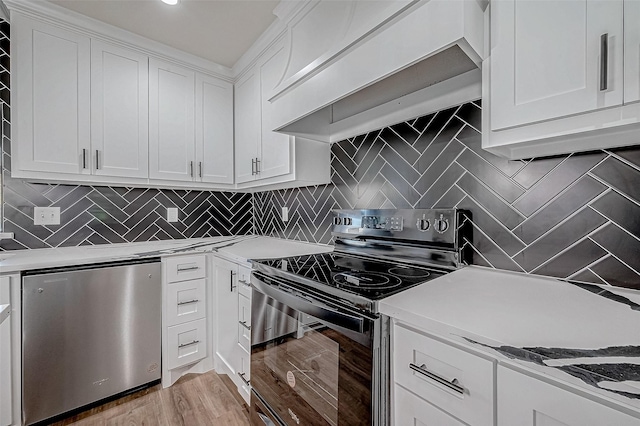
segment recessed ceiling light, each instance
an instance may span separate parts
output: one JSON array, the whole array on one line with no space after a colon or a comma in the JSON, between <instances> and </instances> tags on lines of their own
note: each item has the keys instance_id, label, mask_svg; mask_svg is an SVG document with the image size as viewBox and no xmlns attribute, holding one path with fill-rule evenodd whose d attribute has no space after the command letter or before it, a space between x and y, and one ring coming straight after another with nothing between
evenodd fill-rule
<instances>
[{"instance_id":1,"label":"recessed ceiling light","mask_svg":"<svg viewBox=\"0 0 640 426\"><path fill-rule=\"evenodd\" d=\"M178 0L162 0L162 2L163 2L170 5L175 5L180 1Z\"/></svg>"}]
</instances>

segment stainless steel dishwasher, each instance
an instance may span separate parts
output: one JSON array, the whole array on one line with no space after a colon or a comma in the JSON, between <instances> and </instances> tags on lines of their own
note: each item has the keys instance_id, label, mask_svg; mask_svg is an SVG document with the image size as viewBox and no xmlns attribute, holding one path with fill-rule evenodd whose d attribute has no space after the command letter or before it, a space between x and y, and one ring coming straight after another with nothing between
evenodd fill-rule
<instances>
[{"instance_id":1,"label":"stainless steel dishwasher","mask_svg":"<svg viewBox=\"0 0 640 426\"><path fill-rule=\"evenodd\" d=\"M161 266L159 258L146 260L34 271L23 274L22 291L22 344L23 416L26 424L36 423L158 380L161 374Z\"/></svg>"}]
</instances>

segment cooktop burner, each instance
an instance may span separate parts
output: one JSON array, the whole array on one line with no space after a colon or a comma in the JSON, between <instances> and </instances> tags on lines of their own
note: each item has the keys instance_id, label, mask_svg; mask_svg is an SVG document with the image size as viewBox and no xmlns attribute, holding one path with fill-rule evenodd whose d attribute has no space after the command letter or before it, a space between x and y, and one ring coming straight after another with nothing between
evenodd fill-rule
<instances>
[{"instance_id":1,"label":"cooktop burner","mask_svg":"<svg viewBox=\"0 0 640 426\"><path fill-rule=\"evenodd\" d=\"M336 290L359 295L373 301L379 300L413 286L435 278L445 274L447 272L427 268L340 253L339 252L301 256L272 260L262 260L254 261L257 265L278 270L280 273L285 272L289 280L295 281L297 277L302 277L333 289L332 293Z\"/></svg>"},{"instance_id":2,"label":"cooktop burner","mask_svg":"<svg viewBox=\"0 0 640 426\"><path fill-rule=\"evenodd\" d=\"M363 289L377 289L379 290L392 288L401 284L401 280L395 277L385 275L378 273L372 273L366 272L354 271L352 272L335 274L333 278L334 282L343 287Z\"/></svg>"}]
</instances>

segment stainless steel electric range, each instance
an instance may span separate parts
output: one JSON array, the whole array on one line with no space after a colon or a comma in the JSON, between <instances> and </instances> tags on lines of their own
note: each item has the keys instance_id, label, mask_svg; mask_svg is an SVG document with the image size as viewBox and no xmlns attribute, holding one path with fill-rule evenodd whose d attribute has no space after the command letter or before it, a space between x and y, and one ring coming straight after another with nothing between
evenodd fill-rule
<instances>
[{"instance_id":1,"label":"stainless steel electric range","mask_svg":"<svg viewBox=\"0 0 640 426\"><path fill-rule=\"evenodd\" d=\"M389 319L378 313L378 302L384 298L443 275L462 266L465 262L461 247L466 225L459 210L335 210L333 220L334 252L253 262L252 286L251 409L252 425L389 425Z\"/></svg>"}]
</instances>

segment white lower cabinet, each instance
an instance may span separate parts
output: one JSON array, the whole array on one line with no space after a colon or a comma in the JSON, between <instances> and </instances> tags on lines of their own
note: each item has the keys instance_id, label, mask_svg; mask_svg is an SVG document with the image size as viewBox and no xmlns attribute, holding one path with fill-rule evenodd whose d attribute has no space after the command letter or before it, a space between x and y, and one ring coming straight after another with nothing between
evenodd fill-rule
<instances>
[{"instance_id":1,"label":"white lower cabinet","mask_svg":"<svg viewBox=\"0 0 640 426\"><path fill-rule=\"evenodd\" d=\"M245 263L238 263L218 257L213 257L212 266L214 282L214 325L215 369L220 374L227 374L237 387L239 392L248 403L250 395L250 386L249 381L250 369L251 322L250 311L251 307L250 266Z\"/></svg>"},{"instance_id":2,"label":"white lower cabinet","mask_svg":"<svg viewBox=\"0 0 640 426\"><path fill-rule=\"evenodd\" d=\"M163 370L162 381L163 387L168 387L183 375L189 373L202 373L213 368L210 346L210 329L208 324L211 318L209 313L208 292L209 274L207 274L205 253L195 255L173 256L163 259L163 339L162 348Z\"/></svg>"},{"instance_id":3,"label":"white lower cabinet","mask_svg":"<svg viewBox=\"0 0 640 426\"><path fill-rule=\"evenodd\" d=\"M640 418L635 418L572 392L505 367L499 366L497 372L497 412L498 426L602 426L606 425L625 426L639 426Z\"/></svg>"},{"instance_id":4,"label":"white lower cabinet","mask_svg":"<svg viewBox=\"0 0 640 426\"><path fill-rule=\"evenodd\" d=\"M11 336L11 315L0 324L0 426L10 425L12 422L12 397L11 374L12 368L11 351L12 347ZM9 277L0 277L0 305L11 305L10 294L10 281Z\"/></svg>"},{"instance_id":5,"label":"white lower cabinet","mask_svg":"<svg viewBox=\"0 0 640 426\"><path fill-rule=\"evenodd\" d=\"M400 386L396 384L394 388L395 400L395 425L430 426L464 426L466 424L453 417L435 406Z\"/></svg>"},{"instance_id":6,"label":"white lower cabinet","mask_svg":"<svg viewBox=\"0 0 640 426\"><path fill-rule=\"evenodd\" d=\"M395 383L412 392L442 411L466 424L479 425L494 425L494 361L481 357L400 325L395 325L393 329L394 348L393 353L393 375ZM398 425L405 424L396 417ZM397 415L402 410L396 405Z\"/></svg>"}]
</instances>

